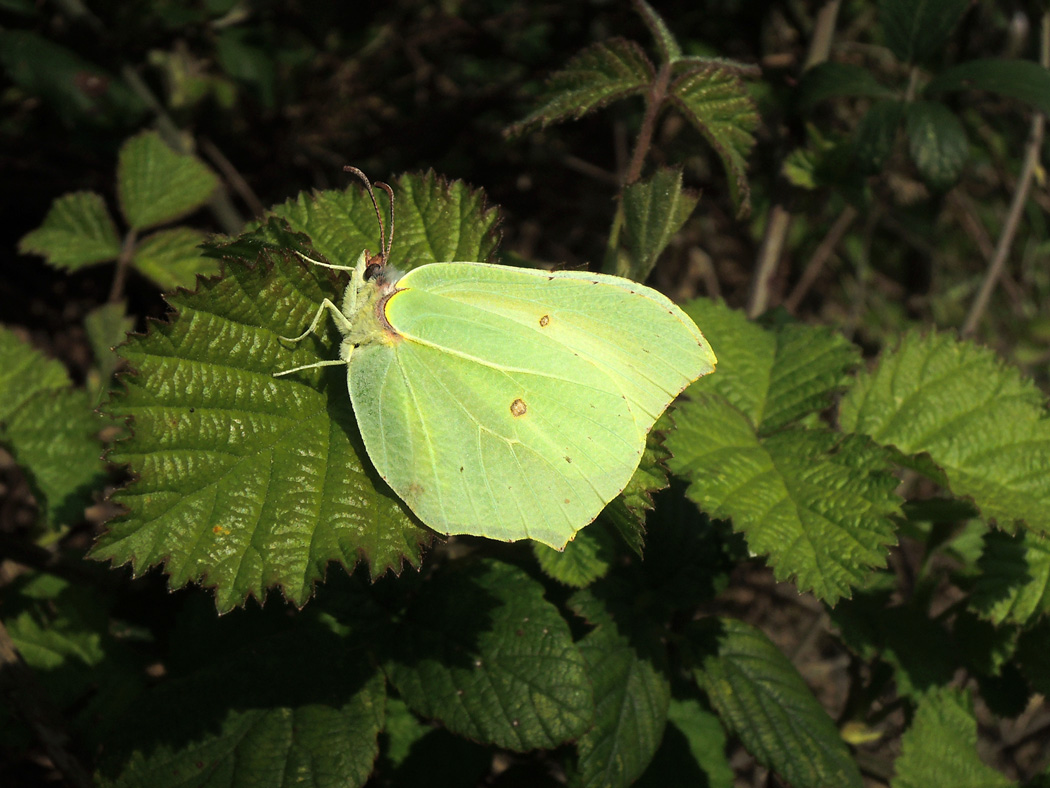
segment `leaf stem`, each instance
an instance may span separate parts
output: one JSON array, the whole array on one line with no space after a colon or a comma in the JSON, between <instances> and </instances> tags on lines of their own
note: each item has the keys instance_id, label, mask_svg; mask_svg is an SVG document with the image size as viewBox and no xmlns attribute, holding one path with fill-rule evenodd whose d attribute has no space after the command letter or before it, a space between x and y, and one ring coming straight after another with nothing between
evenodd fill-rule
<instances>
[{"instance_id":1,"label":"leaf stem","mask_svg":"<svg viewBox=\"0 0 1050 788\"><path fill-rule=\"evenodd\" d=\"M1036 111L1032 120L1026 151L1021 170L1003 228L984 279L960 332L964 338L972 335L988 307L992 293L1004 269L1007 257L1015 239L1039 159L1044 133L1045 119L1042 112ZM1050 68L1050 12L1045 12L1041 22L1040 63L1044 68Z\"/></svg>"},{"instance_id":2,"label":"leaf stem","mask_svg":"<svg viewBox=\"0 0 1050 788\"><path fill-rule=\"evenodd\" d=\"M138 231L131 228L125 236L120 253L117 259L116 268L108 299L109 303L117 303L123 299L127 272L137 246Z\"/></svg>"}]
</instances>

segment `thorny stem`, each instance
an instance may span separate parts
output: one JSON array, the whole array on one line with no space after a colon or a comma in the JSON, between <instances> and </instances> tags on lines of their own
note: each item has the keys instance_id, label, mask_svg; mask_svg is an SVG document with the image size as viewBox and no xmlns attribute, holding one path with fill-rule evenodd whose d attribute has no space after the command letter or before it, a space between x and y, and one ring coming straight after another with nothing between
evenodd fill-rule
<instances>
[{"instance_id":1,"label":"thorny stem","mask_svg":"<svg viewBox=\"0 0 1050 788\"><path fill-rule=\"evenodd\" d=\"M662 63L646 97L645 112L629 165L622 181L619 198L609 235L603 268L606 273L618 274L616 252L619 242L619 236L624 223L623 200L623 190L640 179L645 158L651 148L656 121L665 101L672 71L671 63Z\"/></svg>"},{"instance_id":2,"label":"thorny stem","mask_svg":"<svg viewBox=\"0 0 1050 788\"><path fill-rule=\"evenodd\" d=\"M783 204L783 200L779 200L771 207L759 253L747 310L748 316L754 317L767 310L770 294L769 285L779 263L792 218L790 211ZM804 70L809 69L825 61L829 54L839 10L841 0L827 0L817 15Z\"/></svg>"},{"instance_id":3,"label":"thorny stem","mask_svg":"<svg viewBox=\"0 0 1050 788\"><path fill-rule=\"evenodd\" d=\"M1044 132L1045 119L1043 114L1037 110L1032 120L1026 151L1021 170L1003 228L996 247L994 256L990 262L980 289L960 332L963 337L972 335L988 307L992 293L1003 272L1007 258L1014 241L1039 159ZM1040 64L1045 68L1050 68L1050 11L1042 16L1040 52Z\"/></svg>"}]
</instances>

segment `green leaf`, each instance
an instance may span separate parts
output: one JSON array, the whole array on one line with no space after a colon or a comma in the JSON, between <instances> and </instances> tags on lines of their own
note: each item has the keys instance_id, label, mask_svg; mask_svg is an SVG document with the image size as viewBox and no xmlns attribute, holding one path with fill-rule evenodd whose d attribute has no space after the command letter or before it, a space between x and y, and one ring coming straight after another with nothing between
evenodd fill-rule
<instances>
[{"instance_id":1,"label":"green leaf","mask_svg":"<svg viewBox=\"0 0 1050 788\"><path fill-rule=\"evenodd\" d=\"M117 173L117 189L122 212L131 228L139 231L178 219L201 207L219 185L218 178L194 156L176 152L167 145L156 132L146 131L126 141L120 150Z\"/></svg>"},{"instance_id":2,"label":"green leaf","mask_svg":"<svg viewBox=\"0 0 1050 788\"><path fill-rule=\"evenodd\" d=\"M670 686L666 674L665 651L655 631L633 626L634 632L625 635L622 629L633 625L621 615L615 619L602 601L587 591L574 594L569 605L595 628L579 642L593 686L596 708L594 724L578 742L578 785L615 788L630 785L647 767L662 739L670 696Z\"/></svg>"},{"instance_id":3,"label":"green leaf","mask_svg":"<svg viewBox=\"0 0 1050 788\"><path fill-rule=\"evenodd\" d=\"M832 621L840 631L844 643L867 661L883 661L891 666L898 694L905 697L919 697L929 689L949 682L959 665L959 655L949 633L941 622L932 620L919 601L911 600L904 604L895 604L888 591L857 593L853 599L844 601L829 612ZM895 579L889 572L879 574L870 585L893 584Z\"/></svg>"},{"instance_id":4,"label":"green leaf","mask_svg":"<svg viewBox=\"0 0 1050 788\"><path fill-rule=\"evenodd\" d=\"M607 574L616 556L616 544L615 537L602 522L596 522L577 533L574 539L567 544L562 552L532 540L531 545L540 568L550 577L566 585L577 588L583 588Z\"/></svg>"},{"instance_id":5,"label":"green leaf","mask_svg":"<svg viewBox=\"0 0 1050 788\"><path fill-rule=\"evenodd\" d=\"M864 174L879 174L893 150L904 113L904 103L892 100L876 101L856 127L854 138L854 156L856 164Z\"/></svg>"},{"instance_id":6,"label":"green leaf","mask_svg":"<svg viewBox=\"0 0 1050 788\"><path fill-rule=\"evenodd\" d=\"M404 272L420 265L437 261L491 261L498 246L498 210L487 205L484 191L471 189L461 181L450 182L429 171L422 176L403 176L392 184L397 197L396 236L388 263ZM301 193L298 197L274 208L273 214L286 220L293 231L309 235L315 249L333 264L353 265L362 249L379 250L379 231L372 203L359 187L352 184L344 192Z\"/></svg>"},{"instance_id":7,"label":"green leaf","mask_svg":"<svg viewBox=\"0 0 1050 788\"><path fill-rule=\"evenodd\" d=\"M611 272L643 283L654 267L660 255L693 212L699 200L699 196L693 192L682 188L682 174L680 169L660 168L650 179L627 186L623 194L624 228L626 245L629 255L628 265L622 270Z\"/></svg>"},{"instance_id":8,"label":"green leaf","mask_svg":"<svg viewBox=\"0 0 1050 788\"><path fill-rule=\"evenodd\" d=\"M661 55L661 61L665 63L673 63L681 57L681 49L677 41L662 18L651 5L643 0L634 0L635 9L640 15L653 36Z\"/></svg>"},{"instance_id":9,"label":"green leaf","mask_svg":"<svg viewBox=\"0 0 1050 788\"><path fill-rule=\"evenodd\" d=\"M980 574L972 591L971 607L996 624L1007 622L1024 625L1050 611L1050 542L1027 531L1012 535L992 531L985 536L985 549L979 561Z\"/></svg>"},{"instance_id":10,"label":"green leaf","mask_svg":"<svg viewBox=\"0 0 1050 788\"><path fill-rule=\"evenodd\" d=\"M907 105L905 117L905 127L911 155L924 181L936 190L945 190L957 181L966 161L968 152L968 142L965 131L956 116L943 104L925 101L918 101Z\"/></svg>"},{"instance_id":11,"label":"green leaf","mask_svg":"<svg viewBox=\"0 0 1050 788\"><path fill-rule=\"evenodd\" d=\"M674 457L667 463L672 472L689 480L687 496L713 517L733 520L734 529L744 533L751 551L768 556L778 581L794 575L801 591L810 590L831 605L866 577L871 567L884 566L889 545L895 541L895 528L889 517L899 511L899 500L893 492L898 482L891 473L887 454L863 440L826 431L790 427L760 440L748 418L719 395L706 393L690 395L692 400L676 409L677 430L666 441Z\"/></svg>"},{"instance_id":12,"label":"green leaf","mask_svg":"<svg viewBox=\"0 0 1050 788\"><path fill-rule=\"evenodd\" d=\"M750 210L750 191L746 175L746 159L755 143L753 134L760 120L755 106L738 74L715 63L686 72L673 82L669 90L670 98L713 148L720 158L728 176L731 198L737 209L738 218L745 216Z\"/></svg>"},{"instance_id":13,"label":"green leaf","mask_svg":"<svg viewBox=\"0 0 1050 788\"><path fill-rule=\"evenodd\" d=\"M900 60L907 63L925 63L942 52L951 32L970 6L969 0L880 0L879 17L887 45Z\"/></svg>"},{"instance_id":14,"label":"green leaf","mask_svg":"<svg viewBox=\"0 0 1050 788\"><path fill-rule=\"evenodd\" d=\"M919 704L911 725L901 738L901 753L894 763L896 775L890 782L891 788L1005 788L1015 784L1004 775L983 763L978 755L977 723L972 710L972 704L969 693L950 689L938 689L928 694Z\"/></svg>"},{"instance_id":15,"label":"green leaf","mask_svg":"<svg viewBox=\"0 0 1050 788\"><path fill-rule=\"evenodd\" d=\"M326 788L365 785L378 751L377 737L384 720L384 685L382 676L343 641L317 628L278 632L227 653L213 654L211 662L186 675L167 679L144 698L108 744L100 775L100 786L125 787L183 784L194 785L286 785L293 782Z\"/></svg>"},{"instance_id":16,"label":"green leaf","mask_svg":"<svg viewBox=\"0 0 1050 788\"><path fill-rule=\"evenodd\" d=\"M16 461L25 471L32 490L48 523L52 525L73 524L83 519L84 510L105 481L104 466L101 460L103 448L97 436L103 425L92 409L92 402L84 390L41 391L10 417L0 433L0 441L10 449Z\"/></svg>"},{"instance_id":17,"label":"green leaf","mask_svg":"<svg viewBox=\"0 0 1050 788\"><path fill-rule=\"evenodd\" d=\"M218 609L229 610L251 595L261 599L275 585L293 602L303 605L331 560L351 568L362 558L376 577L388 569L398 571L404 559L417 566L429 534L411 520L398 500L375 475L361 444L346 389L345 372L330 369L303 377L274 379L271 373L334 354L334 336L309 351L302 345L292 351L278 338L295 334L308 324L323 297L339 299L339 288L325 272L284 256L249 268L241 261L230 261L224 280L204 280L196 293L179 291L168 298L176 312L170 323L155 324L146 336L134 336L118 351L137 374L125 376L126 391L109 402L109 412L119 418L131 418L132 437L118 445L109 459L130 465L136 480L113 498L127 509L98 540L92 555L119 563L131 562L137 574L163 561L173 588L198 579L215 588Z\"/></svg>"},{"instance_id":18,"label":"green leaf","mask_svg":"<svg viewBox=\"0 0 1050 788\"><path fill-rule=\"evenodd\" d=\"M543 598L543 587L518 568L493 561L484 562L444 572L428 581L426 591L415 598L390 639L390 652L386 665L387 674L405 702L419 715L437 719L454 733L516 751L554 747L581 735L590 724L594 703L585 663L557 609Z\"/></svg>"},{"instance_id":19,"label":"green leaf","mask_svg":"<svg viewBox=\"0 0 1050 788\"><path fill-rule=\"evenodd\" d=\"M846 387L848 373L859 361L859 353L856 347L839 335L826 329L795 323L784 324L771 331L748 319L743 313L708 299L696 299L683 306L685 310L701 327L718 356L718 374L705 376L687 390L691 394L710 391L722 395L757 427L760 434L768 434L827 407L835 395Z\"/></svg>"},{"instance_id":20,"label":"green leaf","mask_svg":"<svg viewBox=\"0 0 1050 788\"><path fill-rule=\"evenodd\" d=\"M71 382L65 368L60 362L46 357L26 342L22 341L14 331L0 325L0 422L6 422L28 401L41 392L58 390L70 386Z\"/></svg>"},{"instance_id":21,"label":"green leaf","mask_svg":"<svg viewBox=\"0 0 1050 788\"><path fill-rule=\"evenodd\" d=\"M0 31L0 62L7 77L27 94L41 98L61 119L68 129L80 125L125 127L136 123L146 110L144 103L126 84L95 64L79 56L69 49L32 32L8 29Z\"/></svg>"},{"instance_id":22,"label":"green leaf","mask_svg":"<svg viewBox=\"0 0 1050 788\"><path fill-rule=\"evenodd\" d=\"M99 393L94 404L98 405L100 396L108 389L119 360L113 348L125 341L127 335L134 327L134 319L126 315L126 305L122 302L105 304L91 311L84 320L84 326L95 360Z\"/></svg>"},{"instance_id":23,"label":"green leaf","mask_svg":"<svg viewBox=\"0 0 1050 788\"><path fill-rule=\"evenodd\" d=\"M889 99L895 95L894 91L880 84L868 69L849 63L826 62L817 65L805 72L798 90L798 101L800 108L807 110L816 104L829 98L848 97L866 97L878 99Z\"/></svg>"},{"instance_id":24,"label":"green leaf","mask_svg":"<svg viewBox=\"0 0 1050 788\"><path fill-rule=\"evenodd\" d=\"M668 710L668 722L663 741L649 767L635 784L636 788L664 788L671 785L703 785L709 788L729 788L733 785L734 775L725 754L726 746L726 735L717 717L697 700L692 698L682 700L672 697Z\"/></svg>"},{"instance_id":25,"label":"green leaf","mask_svg":"<svg viewBox=\"0 0 1050 788\"><path fill-rule=\"evenodd\" d=\"M982 59L963 63L943 71L927 85L924 92L929 97L945 92L974 89L987 91L1023 102L1041 112L1050 113L1050 71L1035 62L1020 60Z\"/></svg>"},{"instance_id":26,"label":"green leaf","mask_svg":"<svg viewBox=\"0 0 1050 788\"><path fill-rule=\"evenodd\" d=\"M137 246L132 261L136 268L164 290L171 290L177 287L194 289L198 275L205 276L216 275L219 271L219 265L216 260L203 256L199 247L205 238L205 233L186 227L177 227L157 232L143 239Z\"/></svg>"},{"instance_id":27,"label":"green leaf","mask_svg":"<svg viewBox=\"0 0 1050 788\"><path fill-rule=\"evenodd\" d=\"M799 786L863 786L861 775L832 720L817 701L796 669L762 632L733 618L708 619L693 630L691 639L697 652L698 663L694 675L724 724L737 735L750 753L761 763L781 775L788 784Z\"/></svg>"},{"instance_id":28,"label":"green leaf","mask_svg":"<svg viewBox=\"0 0 1050 788\"><path fill-rule=\"evenodd\" d=\"M944 471L954 494L972 499L984 516L1007 527L1020 520L1039 533L1050 531L1050 476L1044 470L1050 466L1050 423L1041 392L989 350L947 334L909 332L894 351L885 353L874 370L861 376L842 402L839 419L844 430L867 434L880 444L892 446L907 455L926 454Z\"/></svg>"},{"instance_id":29,"label":"green leaf","mask_svg":"<svg viewBox=\"0 0 1050 788\"><path fill-rule=\"evenodd\" d=\"M551 75L542 98L540 107L525 118L507 129L508 135L518 135L533 126L543 127L570 119L575 119L624 97L642 94L647 90L655 75L652 64L638 45L621 38L614 38L583 49L567 63L565 68Z\"/></svg>"},{"instance_id":30,"label":"green leaf","mask_svg":"<svg viewBox=\"0 0 1050 788\"><path fill-rule=\"evenodd\" d=\"M67 388L70 382L63 366L45 357L23 342L10 330L0 327L0 443L9 449L24 472L47 522L52 525L71 524L82 519L84 509L103 480L102 446L96 436L102 427L85 392Z\"/></svg>"},{"instance_id":31,"label":"green leaf","mask_svg":"<svg viewBox=\"0 0 1050 788\"><path fill-rule=\"evenodd\" d=\"M74 192L55 199L42 225L21 238L18 248L22 254L40 254L51 264L72 271L88 265L114 260L120 254L121 244L117 231L101 196L93 192Z\"/></svg>"}]
</instances>

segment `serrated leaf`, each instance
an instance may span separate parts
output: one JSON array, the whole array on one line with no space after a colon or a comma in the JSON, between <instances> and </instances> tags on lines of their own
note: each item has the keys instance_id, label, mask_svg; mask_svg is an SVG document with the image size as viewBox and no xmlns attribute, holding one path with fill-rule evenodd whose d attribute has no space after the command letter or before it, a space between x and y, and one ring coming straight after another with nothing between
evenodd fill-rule
<instances>
[{"instance_id":1,"label":"serrated leaf","mask_svg":"<svg viewBox=\"0 0 1050 788\"><path fill-rule=\"evenodd\" d=\"M20 238L18 249L23 254L37 254L42 256L51 264L71 271L92 264L115 260L120 253L121 243L115 226L102 197L96 193L84 191L66 194L54 200L41 226Z\"/></svg>"},{"instance_id":2,"label":"serrated leaf","mask_svg":"<svg viewBox=\"0 0 1050 788\"><path fill-rule=\"evenodd\" d=\"M643 283L654 267L659 257L693 212L699 200L697 193L682 188L682 174L680 169L660 168L651 178L627 186L623 194L624 230L626 246L629 256L625 267L612 273Z\"/></svg>"},{"instance_id":3,"label":"serrated leaf","mask_svg":"<svg viewBox=\"0 0 1050 788\"><path fill-rule=\"evenodd\" d=\"M972 592L971 607L996 624L1008 622L1023 626L1050 610L1050 542L1029 532L1009 535L994 531L986 534L984 551L978 563L981 573L977 578Z\"/></svg>"},{"instance_id":4,"label":"serrated leaf","mask_svg":"<svg viewBox=\"0 0 1050 788\"><path fill-rule=\"evenodd\" d=\"M961 173L968 154L968 141L965 131L956 116L944 105L936 102L919 101L908 104L905 115L905 127L911 156L925 182L935 189L944 190L954 184Z\"/></svg>"},{"instance_id":5,"label":"serrated leaf","mask_svg":"<svg viewBox=\"0 0 1050 788\"><path fill-rule=\"evenodd\" d=\"M726 735L717 717L697 700L672 698L668 710L668 723L663 740L649 767L635 784L637 788L664 788L671 785L696 785L711 788L731 788L734 778L733 771L726 757Z\"/></svg>"},{"instance_id":6,"label":"serrated leaf","mask_svg":"<svg viewBox=\"0 0 1050 788\"><path fill-rule=\"evenodd\" d=\"M603 523L599 522L580 530L561 552L536 541L530 542L538 563L543 572L556 581L575 588L583 588L607 574L616 555L616 541L613 535Z\"/></svg>"},{"instance_id":7,"label":"serrated leaf","mask_svg":"<svg viewBox=\"0 0 1050 788\"><path fill-rule=\"evenodd\" d=\"M181 287L191 290L195 288L197 275L208 276L219 273L219 262L203 255L199 245L205 240L205 233L187 227L178 227L160 231L142 239L136 248L132 261L135 267L165 291Z\"/></svg>"},{"instance_id":8,"label":"serrated leaf","mask_svg":"<svg viewBox=\"0 0 1050 788\"><path fill-rule=\"evenodd\" d=\"M16 461L23 469L47 522L53 526L79 522L94 493L99 491L105 478L101 457L103 448L97 436L103 425L93 410L91 401L84 390L70 390L38 392L12 415L0 431L0 441L9 448Z\"/></svg>"},{"instance_id":9,"label":"serrated leaf","mask_svg":"<svg viewBox=\"0 0 1050 788\"><path fill-rule=\"evenodd\" d=\"M97 407L101 397L108 389L113 374L118 364L118 358L113 349L124 341L127 335L134 328L134 319L127 316L125 303L106 303L93 310L85 317L84 325L95 361L98 390L94 403Z\"/></svg>"},{"instance_id":10,"label":"serrated leaf","mask_svg":"<svg viewBox=\"0 0 1050 788\"><path fill-rule=\"evenodd\" d=\"M378 751L377 737L384 718L384 678L344 642L319 629L280 632L242 649L213 656L212 662L185 676L168 679L148 694L119 728L119 734L108 744L99 784L115 788L151 785L274 785L309 784L321 788L365 785Z\"/></svg>"},{"instance_id":11,"label":"serrated leaf","mask_svg":"<svg viewBox=\"0 0 1050 788\"><path fill-rule=\"evenodd\" d=\"M525 118L507 129L508 134L519 134L533 126L543 127L570 119L577 119L590 112L627 96L642 94L647 90L655 75L654 68L642 49L636 43L620 38L614 38L585 48L572 58L563 69L554 73L548 81L540 107Z\"/></svg>"},{"instance_id":12,"label":"serrated leaf","mask_svg":"<svg viewBox=\"0 0 1050 788\"><path fill-rule=\"evenodd\" d=\"M654 632L634 632L632 637L623 631L632 623L614 618L603 602L584 590L572 596L570 606L596 627L578 643L594 687L595 715L594 724L577 743L579 755L575 785L609 787L628 786L645 770L662 739L670 696L670 686L666 673L664 648Z\"/></svg>"},{"instance_id":13,"label":"serrated leaf","mask_svg":"<svg viewBox=\"0 0 1050 788\"><path fill-rule=\"evenodd\" d=\"M139 231L180 218L202 206L219 185L218 178L195 156L179 153L170 148L156 132L146 131L126 141L120 150L117 172L117 189L122 212L131 228Z\"/></svg>"},{"instance_id":14,"label":"serrated leaf","mask_svg":"<svg viewBox=\"0 0 1050 788\"><path fill-rule=\"evenodd\" d=\"M488 205L483 191L471 189L461 181L450 182L429 171L421 176L402 176L392 184L397 197L396 236L388 263L403 272L427 263L454 261L491 261L498 247L498 211ZM372 203L359 187L352 183L345 191L304 194L273 209L273 214L287 221L292 231L305 233L312 239L313 247L333 264L353 265L363 248L379 252L379 230Z\"/></svg>"},{"instance_id":15,"label":"serrated leaf","mask_svg":"<svg viewBox=\"0 0 1050 788\"><path fill-rule=\"evenodd\" d=\"M880 0L879 17L887 45L901 61L908 63L925 63L935 55L942 52L950 34L970 5L969 0Z\"/></svg>"},{"instance_id":16,"label":"serrated leaf","mask_svg":"<svg viewBox=\"0 0 1050 788\"><path fill-rule=\"evenodd\" d=\"M949 682L960 664L956 648L942 622L932 620L917 600L903 604L891 604L890 591L858 593L853 599L844 601L829 612L832 621L841 632L844 643L868 661L881 660L892 666L898 694L907 697L919 697L929 689ZM885 572L874 578L875 583L894 586L893 574Z\"/></svg>"},{"instance_id":17,"label":"serrated leaf","mask_svg":"<svg viewBox=\"0 0 1050 788\"><path fill-rule=\"evenodd\" d=\"M854 159L863 174L872 175L880 173L883 167L893 150L900 125L904 115L904 103L892 100L882 100L874 103L858 124L854 134Z\"/></svg>"},{"instance_id":18,"label":"serrated leaf","mask_svg":"<svg viewBox=\"0 0 1050 788\"><path fill-rule=\"evenodd\" d=\"M1004 775L983 763L977 752L977 722L974 716L969 693L951 689L936 689L920 701L911 725L901 738L901 753L894 763L896 775L890 782L891 788L1004 788L1015 784Z\"/></svg>"},{"instance_id":19,"label":"serrated leaf","mask_svg":"<svg viewBox=\"0 0 1050 788\"><path fill-rule=\"evenodd\" d=\"M155 324L146 336L134 336L118 351L135 372L124 377L126 391L111 400L107 410L118 418L131 417L132 437L117 445L110 459L129 464L137 479L112 497L129 511L110 523L93 550L93 557L132 565L137 573L163 562L173 588L195 580L215 587L217 608L228 611L250 595L263 599L268 588L277 587L292 601L302 606L332 560L350 568L363 559L374 577L407 561L417 566L429 533L414 523L391 491L378 479L367 458L354 421L343 371L330 369L294 379L274 379L271 373L331 354L335 338L291 350L278 337L293 335L309 322L323 297L339 299L339 288L330 276L289 256L247 267L242 260L228 262L225 279L203 281L197 293L179 291L168 298L176 313L171 322Z\"/></svg>"},{"instance_id":20,"label":"serrated leaf","mask_svg":"<svg viewBox=\"0 0 1050 788\"><path fill-rule=\"evenodd\" d=\"M691 401L678 406L675 415L677 430L666 439L673 456L667 463L672 472L688 480L687 496L713 517L733 520L734 529L744 533L751 551L768 556L777 580L795 576L797 585L832 605L863 580L872 567L884 566L889 545L895 541L895 528L889 517L899 511L899 500L893 493L898 481L891 474L887 454L862 439L819 430L789 428L760 440L748 418L716 393L690 393Z\"/></svg>"},{"instance_id":21,"label":"serrated leaf","mask_svg":"<svg viewBox=\"0 0 1050 788\"><path fill-rule=\"evenodd\" d=\"M808 109L820 102L830 98L845 97L865 97L881 99L894 97L894 92L877 81L870 70L850 63L825 62L817 65L805 72L798 90L798 102L801 109Z\"/></svg>"},{"instance_id":22,"label":"serrated leaf","mask_svg":"<svg viewBox=\"0 0 1050 788\"><path fill-rule=\"evenodd\" d=\"M714 149L720 158L728 178L731 198L737 209L738 219L750 213L750 191L746 175L747 158L755 142L753 134L758 127L759 119L755 105L739 76L714 62L686 73L676 79L669 88L669 97Z\"/></svg>"},{"instance_id":23,"label":"serrated leaf","mask_svg":"<svg viewBox=\"0 0 1050 788\"><path fill-rule=\"evenodd\" d=\"M1050 71L1035 62L1023 60L981 59L966 62L945 70L926 85L924 92L929 97L945 92L964 90L983 90L1020 101L1044 113L1050 113Z\"/></svg>"},{"instance_id":24,"label":"serrated leaf","mask_svg":"<svg viewBox=\"0 0 1050 788\"><path fill-rule=\"evenodd\" d=\"M709 299L695 299L682 307L704 329L705 335L718 355L720 375L705 376L687 390L690 394L710 391L720 394L757 426L760 434L767 434L828 406L833 396L845 387L848 373L859 361L859 350L842 337L827 329L790 322L770 331L751 321L741 312Z\"/></svg>"},{"instance_id":25,"label":"serrated leaf","mask_svg":"<svg viewBox=\"0 0 1050 788\"><path fill-rule=\"evenodd\" d=\"M591 722L594 701L584 660L558 610L543 598L543 587L518 568L494 561L487 561L446 572L429 580L425 592L414 599L391 638L386 668L389 678L407 704L419 715L436 719L453 732L478 741L518 751L554 747L583 733Z\"/></svg>"},{"instance_id":26,"label":"serrated leaf","mask_svg":"<svg viewBox=\"0 0 1050 788\"><path fill-rule=\"evenodd\" d=\"M642 18L652 35L660 52L662 63L673 63L681 57L681 49L677 41L662 18L651 5L643 0L634 0L636 10Z\"/></svg>"},{"instance_id":27,"label":"serrated leaf","mask_svg":"<svg viewBox=\"0 0 1050 788\"><path fill-rule=\"evenodd\" d=\"M71 383L64 366L58 361L47 358L29 344L20 340L16 333L0 324L0 422L5 422L31 398L42 391L52 391L68 387Z\"/></svg>"},{"instance_id":28,"label":"serrated leaf","mask_svg":"<svg viewBox=\"0 0 1050 788\"><path fill-rule=\"evenodd\" d=\"M710 620L692 631L691 639L697 652L698 664L693 673L724 724L739 737L746 748L759 762L781 775L787 783L797 786L831 786L860 788L863 784L860 773L832 720L817 701L794 666L761 631L735 619L721 618Z\"/></svg>"},{"instance_id":29,"label":"serrated leaf","mask_svg":"<svg viewBox=\"0 0 1050 788\"><path fill-rule=\"evenodd\" d=\"M894 351L885 353L874 370L861 376L842 402L839 419L844 430L865 433L878 443L893 446L906 455L927 454L945 473L954 495L971 498L985 516L1006 527L1019 520L1041 534L1050 530L1050 423L1041 392L989 350L947 334L909 332Z\"/></svg>"}]
</instances>

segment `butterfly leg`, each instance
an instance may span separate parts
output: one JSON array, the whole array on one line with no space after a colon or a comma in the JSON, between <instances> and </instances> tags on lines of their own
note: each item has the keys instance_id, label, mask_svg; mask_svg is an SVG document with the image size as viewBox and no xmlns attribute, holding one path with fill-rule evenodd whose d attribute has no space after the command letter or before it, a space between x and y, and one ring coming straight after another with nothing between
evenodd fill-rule
<instances>
[{"instance_id":1,"label":"butterfly leg","mask_svg":"<svg viewBox=\"0 0 1050 788\"><path fill-rule=\"evenodd\" d=\"M331 311L341 333L345 334L350 331L351 325L348 319L330 299L325 298L319 307L311 324L302 334L294 338L279 336L280 339L292 342L297 342L301 341L314 332L322 319L325 308Z\"/></svg>"}]
</instances>

